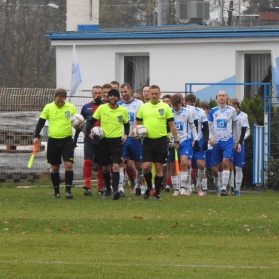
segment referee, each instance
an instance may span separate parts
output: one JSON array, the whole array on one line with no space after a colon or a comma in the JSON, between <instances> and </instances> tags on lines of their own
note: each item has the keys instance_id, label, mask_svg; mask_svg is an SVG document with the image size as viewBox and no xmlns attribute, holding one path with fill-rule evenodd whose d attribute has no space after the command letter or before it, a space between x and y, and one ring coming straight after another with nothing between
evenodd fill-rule
<instances>
[{"instance_id":1,"label":"referee","mask_svg":"<svg viewBox=\"0 0 279 279\"><path fill-rule=\"evenodd\" d=\"M114 193L113 200L117 200L120 198L120 194L118 190L119 180L120 177L119 172L120 165L122 161L121 157L122 155L123 143L126 141L129 134L130 127L128 117L128 113L127 109L122 106L117 105L120 98L120 94L118 90L112 88L108 93L108 103L100 106L98 108L94 113L92 118L87 122L86 129L86 133L91 139L95 138L93 134L91 134L91 129L96 121L100 120L101 127L104 131L104 138L100 142L100 153L103 176L105 181L106 187L106 192L103 198L109 198L110 194L110 178L109 167L112 163L112 185ZM124 136L123 133L123 125L124 127Z\"/></svg>"},{"instance_id":2,"label":"referee","mask_svg":"<svg viewBox=\"0 0 279 279\"><path fill-rule=\"evenodd\" d=\"M54 102L47 104L44 108L41 114L35 130L33 142L35 143L39 143L40 133L47 119L49 124L48 131L47 162L51 165L51 179L54 189L54 193L53 198L60 198L60 188L59 190L60 180L59 170L62 162L61 157L63 158L65 173L66 194L65 195L66 199L72 199L73 197L71 191L73 179L74 147L72 136L72 128L70 120L72 115L76 114L76 109L74 105L66 102L67 93L65 89L60 88L56 90Z\"/></svg>"},{"instance_id":3,"label":"referee","mask_svg":"<svg viewBox=\"0 0 279 279\"><path fill-rule=\"evenodd\" d=\"M161 200L160 195L161 186L163 181L163 170L162 166L165 162L168 153L167 148L167 133L166 124L167 122L174 139L174 147L178 150L179 144L177 131L175 126L172 112L170 106L160 101L160 87L156 85L152 85L149 89L150 101L140 106L136 119L136 122L133 128L137 125L141 125L143 123L148 132L143 141L142 166L143 172L148 188L145 192L144 199L148 199L152 189L152 175L151 171L152 163L155 163L155 169L156 173L155 178L155 193L154 200Z\"/></svg>"}]
</instances>

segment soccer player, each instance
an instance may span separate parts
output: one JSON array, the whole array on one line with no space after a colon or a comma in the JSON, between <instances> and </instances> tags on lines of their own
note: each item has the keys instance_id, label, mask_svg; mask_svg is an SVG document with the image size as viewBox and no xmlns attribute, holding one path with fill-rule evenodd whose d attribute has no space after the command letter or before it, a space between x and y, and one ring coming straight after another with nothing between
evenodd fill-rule
<instances>
[{"instance_id":1,"label":"soccer player","mask_svg":"<svg viewBox=\"0 0 279 279\"><path fill-rule=\"evenodd\" d=\"M150 95L149 90L150 86L144 86L142 94L143 96L143 102L145 103L149 102L150 98Z\"/></svg>"},{"instance_id":2,"label":"soccer player","mask_svg":"<svg viewBox=\"0 0 279 279\"><path fill-rule=\"evenodd\" d=\"M124 166L127 159L126 167L126 171L129 177L134 173L134 164L137 172L136 180L135 191L135 196L141 196L141 187L143 178L142 169L142 148L140 140L137 140L129 136L124 144L123 148L122 157L122 162ZM118 104L126 108L128 112L128 115L130 127L130 135L133 133L132 128L135 122L136 116L138 112L139 108L143 103L143 102L136 99L132 97L132 89L129 83L123 83L120 87L121 97L122 95L122 100ZM121 176L121 170L120 173Z\"/></svg>"},{"instance_id":3,"label":"soccer player","mask_svg":"<svg viewBox=\"0 0 279 279\"><path fill-rule=\"evenodd\" d=\"M97 171L98 187L97 194L102 196L103 192L103 188L102 190L103 182L102 171L100 163L99 152L99 141L96 139L92 139L89 137L84 137L84 159L83 174L85 182L84 193L85 196L91 196L92 194L91 186L92 172L93 161L98 164L98 173ZM81 110L81 114L86 121L90 120L95 112L99 105L103 104L102 99L101 101L102 95L102 87L98 85L92 87L92 101L84 105ZM78 137L80 133L80 130L76 130L75 137L74 141L77 142ZM100 126L100 121L96 121L94 126Z\"/></svg>"},{"instance_id":4,"label":"soccer player","mask_svg":"<svg viewBox=\"0 0 279 279\"><path fill-rule=\"evenodd\" d=\"M137 91L135 92L134 93L134 98L143 102L143 97L142 93L141 93Z\"/></svg>"},{"instance_id":5,"label":"soccer player","mask_svg":"<svg viewBox=\"0 0 279 279\"><path fill-rule=\"evenodd\" d=\"M152 162L155 163L156 174L154 179L155 183L155 191L154 200L161 200L160 194L163 178L163 174L162 165L167 157L167 136L166 121L169 126L174 139L174 147L178 150L179 142L177 132L174 123L174 119L170 107L164 103L160 101L160 96L161 94L159 86L153 85L149 87L150 101L140 106L133 129L137 125L141 125L142 121L148 132L143 141L143 150L142 154L143 160L142 166L144 177L148 187L144 195L144 199L148 199L152 190L152 174L151 172Z\"/></svg>"},{"instance_id":6,"label":"soccer player","mask_svg":"<svg viewBox=\"0 0 279 279\"><path fill-rule=\"evenodd\" d=\"M104 84L102 87L102 100L104 103L108 103L109 102L108 93L111 89L113 89L111 84Z\"/></svg>"},{"instance_id":7,"label":"soccer player","mask_svg":"<svg viewBox=\"0 0 279 279\"><path fill-rule=\"evenodd\" d=\"M205 171L205 152L208 148L208 139L209 135L208 120L204 110L201 109L195 106L196 104L196 96L193 94L187 94L186 99L187 105L190 105L195 107L198 117L198 129L197 127L198 134L199 150L197 151L194 150L193 154L192 167L194 169L198 168L197 173L197 181L196 183L197 193L202 196L203 195L207 195L207 185L202 185L202 181L204 177Z\"/></svg>"},{"instance_id":8,"label":"soccer player","mask_svg":"<svg viewBox=\"0 0 279 279\"><path fill-rule=\"evenodd\" d=\"M217 106L213 108L209 112L208 120L209 122L209 142L213 147L213 156L218 168L218 179L222 187L221 192L221 196L227 196L227 188L230 172L229 168L230 166L230 159L233 148L237 149L237 152L241 152L241 146L238 142L238 125L235 125L237 120L236 116L236 112L234 108L226 104L228 98L226 91L219 91L217 95L216 100Z\"/></svg>"},{"instance_id":9,"label":"soccer player","mask_svg":"<svg viewBox=\"0 0 279 279\"><path fill-rule=\"evenodd\" d=\"M118 200L120 196L118 189L119 181L119 170L122 159L121 160L123 144L126 141L129 134L130 127L128 118L128 114L127 110L123 107L118 105L120 97L119 91L115 89L111 89L108 93L109 104L104 104L98 107L93 116L87 123L86 128L86 135L93 139L95 137L91 132L92 127L96 121L100 120L100 126L104 131L104 138L99 142L100 149L100 153L103 176L106 186L106 192L103 198L108 198L110 195L110 178L109 167L112 163L112 185L114 193L113 200ZM124 136L123 133L123 125L124 127Z\"/></svg>"},{"instance_id":10,"label":"soccer player","mask_svg":"<svg viewBox=\"0 0 279 279\"><path fill-rule=\"evenodd\" d=\"M218 176L217 169L213 156L213 147L209 144L208 143L208 148L205 153L205 162L206 168L205 177L202 182L204 188L205 186L207 190L210 186L211 190L212 188L216 189L216 193L218 193L219 192L217 188ZM202 102L199 104L201 109L203 109L207 118L210 109L208 104L204 102Z\"/></svg>"},{"instance_id":11,"label":"soccer player","mask_svg":"<svg viewBox=\"0 0 279 279\"><path fill-rule=\"evenodd\" d=\"M119 82L115 81L111 81L110 84L112 86L112 90L113 89L119 90Z\"/></svg>"},{"instance_id":12,"label":"soccer player","mask_svg":"<svg viewBox=\"0 0 279 279\"><path fill-rule=\"evenodd\" d=\"M171 97L172 111L174 118L175 127L176 127L179 139L179 145L178 154L180 158L180 176L176 175L175 171L174 158L174 150L173 148L169 150L169 160L171 163L171 178L174 191L173 195L176 196L180 195L183 196L189 195L190 191L189 186L188 188L190 177L188 170L188 157L193 145L195 145L195 149L197 149L199 144L198 141L198 137L195 125L190 110L182 107L181 102L182 98L180 94L175 94ZM188 128L188 124L192 133L191 137L189 137Z\"/></svg>"},{"instance_id":13,"label":"soccer player","mask_svg":"<svg viewBox=\"0 0 279 279\"><path fill-rule=\"evenodd\" d=\"M167 94L162 97L162 101L167 104L171 107L171 95Z\"/></svg>"},{"instance_id":14,"label":"soccer player","mask_svg":"<svg viewBox=\"0 0 279 279\"><path fill-rule=\"evenodd\" d=\"M237 115L237 124L239 128L238 129L239 132L237 136L239 140L238 139L238 144L241 145L241 151L237 153L237 150L233 149L233 164L235 168L235 191L234 188L234 170L232 170L231 177L232 175L231 186L231 191L235 196L239 196L243 177L243 174L242 169L245 164L245 146L244 142L250 134L250 129L247 114L241 111L240 108L240 103L238 99L236 98L231 98L228 102L229 105L235 108Z\"/></svg>"},{"instance_id":15,"label":"soccer player","mask_svg":"<svg viewBox=\"0 0 279 279\"><path fill-rule=\"evenodd\" d=\"M60 88L55 91L55 97L54 102L47 104L44 108L41 114L35 130L33 142L38 144L40 137L40 133L47 119L49 124L48 129L47 161L51 166L51 179L54 190L53 198L60 198L60 179L59 170L62 162L61 157L63 158L65 173L66 192L65 197L67 199L72 199L73 195L71 191L73 179L74 148L75 146L72 137L71 117L76 113L76 109L74 105L65 101L67 97L67 90Z\"/></svg>"}]
</instances>

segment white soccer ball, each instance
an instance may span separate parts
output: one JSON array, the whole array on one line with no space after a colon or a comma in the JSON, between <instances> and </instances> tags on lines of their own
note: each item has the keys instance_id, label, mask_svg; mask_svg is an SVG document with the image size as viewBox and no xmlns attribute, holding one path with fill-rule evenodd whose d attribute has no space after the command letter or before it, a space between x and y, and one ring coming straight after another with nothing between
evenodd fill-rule
<instances>
[{"instance_id":1,"label":"white soccer ball","mask_svg":"<svg viewBox=\"0 0 279 279\"><path fill-rule=\"evenodd\" d=\"M147 130L145 126L141 125L138 125L134 128L133 133L135 136L140 138L141 139L145 138L147 134Z\"/></svg>"},{"instance_id":2,"label":"white soccer ball","mask_svg":"<svg viewBox=\"0 0 279 279\"><path fill-rule=\"evenodd\" d=\"M80 128L78 129L82 128L83 124L84 126L84 117L80 114L74 114L71 119L71 124L73 128Z\"/></svg>"},{"instance_id":3,"label":"white soccer ball","mask_svg":"<svg viewBox=\"0 0 279 279\"><path fill-rule=\"evenodd\" d=\"M97 126L96 126L91 129L91 133L95 136L95 135L99 137L100 141L104 136L104 131L101 127Z\"/></svg>"}]
</instances>

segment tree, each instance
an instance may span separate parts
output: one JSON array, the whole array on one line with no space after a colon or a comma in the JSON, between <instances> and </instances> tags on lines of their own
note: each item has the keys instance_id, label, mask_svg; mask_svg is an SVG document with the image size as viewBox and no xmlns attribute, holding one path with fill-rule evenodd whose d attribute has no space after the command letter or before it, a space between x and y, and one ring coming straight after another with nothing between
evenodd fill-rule
<instances>
[{"instance_id":1,"label":"tree","mask_svg":"<svg viewBox=\"0 0 279 279\"><path fill-rule=\"evenodd\" d=\"M51 88L56 86L55 75L56 68L55 61L55 51L51 48L50 41L45 39L45 35L54 29L59 30L65 30L66 0L58 0L54 2L61 7L56 11L46 6L50 2L46 0L31 0L27 1L21 0L7 0L0 5L0 13L1 17L0 24L0 33L1 37L0 46L0 71L1 69L0 84L1 87L9 87L30 88L34 87Z\"/></svg>"},{"instance_id":2,"label":"tree","mask_svg":"<svg viewBox=\"0 0 279 279\"><path fill-rule=\"evenodd\" d=\"M143 0L100 0L100 11L99 9L100 17L100 27L103 28L127 26L136 26L145 25L146 22L152 22L153 13L154 5L154 1L150 0L145 1Z\"/></svg>"},{"instance_id":3,"label":"tree","mask_svg":"<svg viewBox=\"0 0 279 279\"><path fill-rule=\"evenodd\" d=\"M245 14L259 14L260 9L267 8L274 8L279 6L279 0L272 0L274 1L268 0L248 0L249 4L249 7L244 11L242 12Z\"/></svg>"}]
</instances>

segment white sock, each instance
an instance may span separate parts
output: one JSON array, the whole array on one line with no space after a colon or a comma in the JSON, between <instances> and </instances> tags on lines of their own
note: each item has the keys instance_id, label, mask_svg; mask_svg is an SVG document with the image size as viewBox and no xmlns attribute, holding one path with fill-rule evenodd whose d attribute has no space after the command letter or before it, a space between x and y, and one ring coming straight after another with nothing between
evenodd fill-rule
<instances>
[{"instance_id":1,"label":"white sock","mask_svg":"<svg viewBox=\"0 0 279 279\"><path fill-rule=\"evenodd\" d=\"M229 179L230 171L228 170L223 170L222 181L222 189L225 189L226 191L228 183Z\"/></svg>"},{"instance_id":2,"label":"white sock","mask_svg":"<svg viewBox=\"0 0 279 279\"><path fill-rule=\"evenodd\" d=\"M231 170L230 173L229 182L229 186L234 188L234 170Z\"/></svg>"},{"instance_id":3,"label":"white sock","mask_svg":"<svg viewBox=\"0 0 279 279\"><path fill-rule=\"evenodd\" d=\"M220 187L222 186L222 180L223 172L218 172L218 181L217 186Z\"/></svg>"},{"instance_id":4,"label":"white sock","mask_svg":"<svg viewBox=\"0 0 279 279\"><path fill-rule=\"evenodd\" d=\"M241 186L242 182L243 176L242 168L240 167L235 167L236 171L235 179L236 189L236 190L240 191Z\"/></svg>"},{"instance_id":5,"label":"white sock","mask_svg":"<svg viewBox=\"0 0 279 279\"><path fill-rule=\"evenodd\" d=\"M179 192L180 188L180 184L179 181L180 183L178 175L174 175L176 176L171 176L171 179L173 187L174 190L178 190Z\"/></svg>"},{"instance_id":6,"label":"white sock","mask_svg":"<svg viewBox=\"0 0 279 279\"><path fill-rule=\"evenodd\" d=\"M207 190L207 178L203 178L202 181L202 189L203 191Z\"/></svg>"},{"instance_id":7,"label":"white sock","mask_svg":"<svg viewBox=\"0 0 279 279\"><path fill-rule=\"evenodd\" d=\"M204 172L206 171L199 169L198 168L197 175L197 186L201 186L202 180L204 176Z\"/></svg>"},{"instance_id":8,"label":"white sock","mask_svg":"<svg viewBox=\"0 0 279 279\"><path fill-rule=\"evenodd\" d=\"M188 172L182 171L180 174L181 181L181 185L179 185L183 188L187 188L187 187L189 180L189 176Z\"/></svg>"},{"instance_id":9,"label":"white sock","mask_svg":"<svg viewBox=\"0 0 279 279\"><path fill-rule=\"evenodd\" d=\"M123 188L124 184L124 168L122 167L120 167L119 172L119 186L118 184L119 191L123 191L124 193L124 186Z\"/></svg>"}]
</instances>

